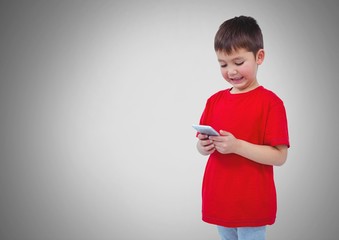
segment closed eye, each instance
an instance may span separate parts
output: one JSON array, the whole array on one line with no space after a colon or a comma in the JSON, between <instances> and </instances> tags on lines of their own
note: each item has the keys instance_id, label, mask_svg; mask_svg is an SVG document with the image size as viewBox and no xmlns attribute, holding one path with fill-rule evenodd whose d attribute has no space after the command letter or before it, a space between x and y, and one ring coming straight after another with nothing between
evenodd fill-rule
<instances>
[{"instance_id":1,"label":"closed eye","mask_svg":"<svg viewBox=\"0 0 339 240\"><path fill-rule=\"evenodd\" d=\"M235 65L239 66L243 64L245 62L243 61L241 62L235 62Z\"/></svg>"}]
</instances>

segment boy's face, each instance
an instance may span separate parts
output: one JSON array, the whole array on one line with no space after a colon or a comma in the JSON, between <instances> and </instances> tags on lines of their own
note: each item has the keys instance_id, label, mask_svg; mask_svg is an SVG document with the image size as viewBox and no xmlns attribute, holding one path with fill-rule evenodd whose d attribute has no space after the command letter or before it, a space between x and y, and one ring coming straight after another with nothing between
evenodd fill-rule
<instances>
[{"instance_id":1,"label":"boy's face","mask_svg":"<svg viewBox=\"0 0 339 240\"><path fill-rule=\"evenodd\" d=\"M264 57L264 49L259 50L255 57L252 52L250 52L245 49L238 49L240 50L234 51L230 54L228 54L224 51L218 51L216 52L218 60L220 64L221 70L222 75L226 81L230 83L233 87L231 91L233 93L242 93L250 91L259 86L256 77L258 65L262 64Z\"/></svg>"}]
</instances>

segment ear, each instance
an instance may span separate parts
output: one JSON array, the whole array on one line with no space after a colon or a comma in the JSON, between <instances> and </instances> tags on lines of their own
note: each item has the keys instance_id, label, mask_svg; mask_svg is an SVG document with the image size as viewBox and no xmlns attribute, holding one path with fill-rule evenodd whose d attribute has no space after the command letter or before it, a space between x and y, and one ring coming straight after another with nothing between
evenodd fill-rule
<instances>
[{"instance_id":1,"label":"ear","mask_svg":"<svg viewBox=\"0 0 339 240\"><path fill-rule=\"evenodd\" d=\"M258 50L256 57L256 61L258 65L262 64L264 60L265 56L265 52L264 49L259 49L261 50Z\"/></svg>"}]
</instances>

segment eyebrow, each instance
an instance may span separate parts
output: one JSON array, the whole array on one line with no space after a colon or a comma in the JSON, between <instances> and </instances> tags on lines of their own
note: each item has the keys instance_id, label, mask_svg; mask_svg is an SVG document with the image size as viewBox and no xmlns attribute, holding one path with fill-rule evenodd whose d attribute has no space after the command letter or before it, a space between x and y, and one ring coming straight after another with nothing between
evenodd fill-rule
<instances>
[{"instance_id":1,"label":"eyebrow","mask_svg":"<svg viewBox=\"0 0 339 240\"><path fill-rule=\"evenodd\" d=\"M242 57L236 57L230 60L233 61L244 60L244 58ZM218 59L218 62L227 62L221 59Z\"/></svg>"}]
</instances>

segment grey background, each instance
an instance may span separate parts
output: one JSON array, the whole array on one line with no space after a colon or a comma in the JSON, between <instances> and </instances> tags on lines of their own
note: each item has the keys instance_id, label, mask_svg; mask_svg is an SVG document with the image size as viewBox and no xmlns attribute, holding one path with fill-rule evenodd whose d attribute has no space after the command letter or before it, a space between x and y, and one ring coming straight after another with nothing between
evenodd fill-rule
<instances>
[{"instance_id":1,"label":"grey background","mask_svg":"<svg viewBox=\"0 0 339 240\"><path fill-rule=\"evenodd\" d=\"M215 227L200 221L200 187L206 159L195 151L195 133L190 124L198 122L207 97L218 90L229 87L221 77L213 48L214 33L224 20L239 15L249 15L256 18L264 33L266 56L265 62L260 68L258 77L261 84L274 91L284 100L288 115L291 144L287 164L275 169L279 203L277 223L268 229L268 239L336 239L339 233L338 182L338 74L338 8L335 1L153 1L2 1L0 5L0 160L0 238L4 240L34 240L179 239L218 239Z\"/></svg>"}]
</instances>

